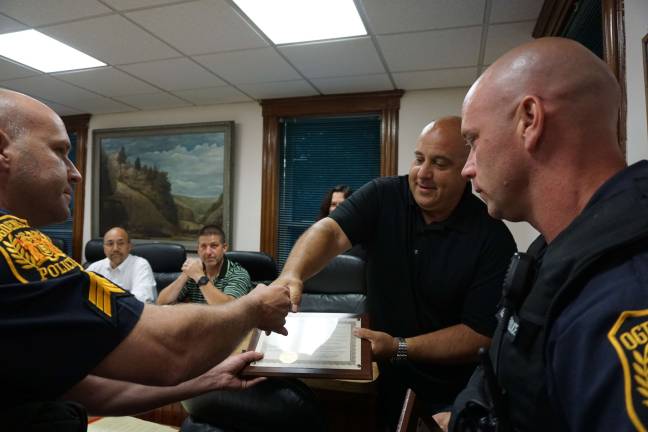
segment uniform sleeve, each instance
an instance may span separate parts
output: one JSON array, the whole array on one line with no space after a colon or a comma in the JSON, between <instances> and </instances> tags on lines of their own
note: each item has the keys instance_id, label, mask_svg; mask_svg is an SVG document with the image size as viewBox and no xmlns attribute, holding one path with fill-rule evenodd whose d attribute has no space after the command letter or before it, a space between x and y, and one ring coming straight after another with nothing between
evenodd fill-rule
<instances>
[{"instance_id":1,"label":"uniform sleeve","mask_svg":"<svg viewBox=\"0 0 648 432\"><path fill-rule=\"evenodd\" d=\"M90 372L128 335L138 321L143 310L143 305L128 293L106 279L93 273L76 270L62 277L24 284L3 284L0 296L0 331L3 335L3 355L0 360L0 380L3 384L3 392L11 395L15 402L54 399L64 392ZM15 371L30 371L18 375Z\"/></svg>"},{"instance_id":2,"label":"uniform sleeve","mask_svg":"<svg viewBox=\"0 0 648 432\"><path fill-rule=\"evenodd\" d=\"M329 216L336 221L352 244L365 243L375 231L376 217L379 211L380 203L379 197L380 193L377 181L373 180L363 186L342 202Z\"/></svg>"},{"instance_id":3,"label":"uniform sleeve","mask_svg":"<svg viewBox=\"0 0 648 432\"><path fill-rule=\"evenodd\" d=\"M646 430L648 425L648 287L645 276L648 260L636 258L598 275L587 283L576 299L563 311L551 329L546 347L548 392L568 430L606 431L615 430Z\"/></svg>"},{"instance_id":4,"label":"uniform sleeve","mask_svg":"<svg viewBox=\"0 0 648 432\"><path fill-rule=\"evenodd\" d=\"M464 298L461 318L461 322L479 333L490 337L493 333L497 323L495 317L498 302L501 296L503 280L511 258L516 251L516 246L514 240L507 227L501 221L493 221L492 225L486 227L489 234L483 242L472 282Z\"/></svg>"},{"instance_id":5,"label":"uniform sleeve","mask_svg":"<svg viewBox=\"0 0 648 432\"><path fill-rule=\"evenodd\" d=\"M152 269L150 265L146 259L143 258L136 260L132 277L131 287L132 287L131 293L139 300L145 303L154 303L156 296L156 284Z\"/></svg>"},{"instance_id":6,"label":"uniform sleeve","mask_svg":"<svg viewBox=\"0 0 648 432\"><path fill-rule=\"evenodd\" d=\"M224 293L235 298L239 298L250 292L252 286L249 274L243 267L233 262L229 261L229 269L226 280L222 282L226 283L223 289Z\"/></svg>"}]
</instances>

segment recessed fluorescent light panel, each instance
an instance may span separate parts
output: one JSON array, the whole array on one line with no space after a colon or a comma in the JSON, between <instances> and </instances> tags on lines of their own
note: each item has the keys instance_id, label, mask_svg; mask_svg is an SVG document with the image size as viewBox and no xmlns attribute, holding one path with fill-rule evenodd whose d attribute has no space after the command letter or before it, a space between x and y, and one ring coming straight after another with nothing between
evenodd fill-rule
<instances>
[{"instance_id":1,"label":"recessed fluorescent light panel","mask_svg":"<svg viewBox=\"0 0 648 432\"><path fill-rule=\"evenodd\" d=\"M366 35L366 30L355 6L353 0L277 0L273 1L263 0L234 0L240 9L276 44L283 44Z\"/></svg>"},{"instance_id":2,"label":"recessed fluorescent light panel","mask_svg":"<svg viewBox=\"0 0 648 432\"><path fill-rule=\"evenodd\" d=\"M0 55L46 73L91 68L107 65L98 60L35 30L26 30L12 33L0 34Z\"/></svg>"}]
</instances>

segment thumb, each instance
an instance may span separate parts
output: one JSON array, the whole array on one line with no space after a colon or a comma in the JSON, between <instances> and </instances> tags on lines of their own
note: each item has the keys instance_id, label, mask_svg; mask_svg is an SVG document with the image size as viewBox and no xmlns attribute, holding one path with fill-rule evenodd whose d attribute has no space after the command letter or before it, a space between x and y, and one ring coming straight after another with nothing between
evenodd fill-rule
<instances>
[{"instance_id":1,"label":"thumb","mask_svg":"<svg viewBox=\"0 0 648 432\"><path fill-rule=\"evenodd\" d=\"M302 294L301 291L295 290L291 290L290 292L291 308L292 312L297 312L299 311L299 307L301 303L301 298Z\"/></svg>"}]
</instances>

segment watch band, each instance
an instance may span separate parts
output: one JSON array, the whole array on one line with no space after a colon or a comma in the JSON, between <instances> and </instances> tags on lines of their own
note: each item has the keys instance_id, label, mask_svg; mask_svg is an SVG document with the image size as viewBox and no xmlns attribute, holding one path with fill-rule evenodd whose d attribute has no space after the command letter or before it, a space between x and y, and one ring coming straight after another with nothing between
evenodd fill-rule
<instances>
[{"instance_id":1,"label":"watch band","mask_svg":"<svg viewBox=\"0 0 648 432\"><path fill-rule=\"evenodd\" d=\"M392 361L396 362L403 361L407 359L407 343L404 337L397 337L398 343L397 349L395 353L394 353L392 357Z\"/></svg>"},{"instance_id":2,"label":"watch band","mask_svg":"<svg viewBox=\"0 0 648 432\"><path fill-rule=\"evenodd\" d=\"M197 286L200 287L209 283L209 278L205 275L204 275L196 281Z\"/></svg>"}]
</instances>

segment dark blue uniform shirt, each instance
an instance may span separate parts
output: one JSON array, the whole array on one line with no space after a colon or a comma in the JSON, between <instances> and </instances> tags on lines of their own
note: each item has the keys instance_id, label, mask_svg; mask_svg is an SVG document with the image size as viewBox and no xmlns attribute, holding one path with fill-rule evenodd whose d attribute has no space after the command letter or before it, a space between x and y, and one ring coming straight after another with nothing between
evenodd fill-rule
<instances>
[{"instance_id":1,"label":"dark blue uniform shirt","mask_svg":"<svg viewBox=\"0 0 648 432\"><path fill-rule=\"evenodd\" d=\"M615 431L646 430L648 426L648 245L639 245L639 252L628 258L610 264L587 282L581 292L563 311L552 327L547 341L546 354L549 394L565 430L580 431ZM635 169L645 169L647 163L643 162L632 166L606 183L592 198L593 202L614 193L620 187L631 181L624 174Z\"/></svg>"},{"instance_id":2,"label":"dark blue uniform shirt","mask_svg":"<svg viewBox=\"0 0 648 432\"><path fill-rule=\"evenodd\" d=\"M54 246L49 238L39 231L28 226L26 221L0 212L0 331L2 347L0 362L1 404L8 408L29 402L53 400L59 397L93 370L129 333L138 321L144 305L127 292L101 276L83 271L81 266Z\"/></svg>"}]
</instances>

